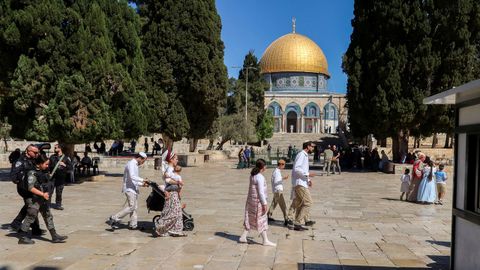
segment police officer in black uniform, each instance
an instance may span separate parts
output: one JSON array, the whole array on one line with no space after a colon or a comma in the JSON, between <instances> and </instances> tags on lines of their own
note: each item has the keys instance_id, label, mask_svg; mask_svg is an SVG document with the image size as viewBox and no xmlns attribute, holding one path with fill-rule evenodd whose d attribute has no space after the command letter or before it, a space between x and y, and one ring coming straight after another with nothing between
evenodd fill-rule
<instances>
[{"instance_id":1,"label":"police officer in black uniform","mask_svg":"<svg viewBox=\"0 0 480 270\"><path fill-rule=\"evenodd\" d=\"M37 146L30 144L25 151L13 166L10 177L15 184L17 184L17 193L21 196L24 201L24 204L22 208L11 224L11 228L15 231L19 231L23 221L27 214L27 204L26 199L31 197L31 193L24 189L22 185L23 180L28 171L35 169L34 160L39 154L39 150ZM32 225L32 235L41 235L46 232L40 229L37 218Z\"/></svg>"},{"instance_id":2,"label":"police officer in black uniform","mask_svg":"<svg viewBox=\"0 0 480 270\"><path fill-rule=\"evenodd\" d=\"M39 211L40 212L51 235L53 243L63 243L69 237L58 235L56 232L53 221L53 217L50 211L48 199L49 199L49 191L52 186L50 182L50 176L48 173L49 158L42 152L35 160L35 169L28 171L22 183L23 188L31 194L26 198L27 214L20 229L21 237L18 242L20 244L35 244L28 233L29 228L38 216Z\"/></svg>"},{"instance_id":3,"label":"police officer in black uniform","mask_svg":"<svg viewBox=\"0 0 480 270\"><path fill-rule=\"evenodd\" d=\"M52 172L58 162L59 163L55 172L52 176L55 188L55 194L56 192L55 200L55 204L51 207L58 210L64 210L62 203L62 196L64 187L66 183L66 179L68 174L68 170L72 168L72 163L70 158L64 154L64 145L60 144L56 144L54 148L54 154L50 156L49 170ZM53 187L50 191L50 199L51 201L54 190Z\"/></svg>"}]
</instances>

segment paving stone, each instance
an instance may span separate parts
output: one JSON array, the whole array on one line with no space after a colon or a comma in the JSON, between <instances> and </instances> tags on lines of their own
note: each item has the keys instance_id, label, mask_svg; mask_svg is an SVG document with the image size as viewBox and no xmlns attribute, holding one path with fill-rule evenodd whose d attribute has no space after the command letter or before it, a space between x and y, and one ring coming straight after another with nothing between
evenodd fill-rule
<instances>
[{"instance_id":1,"label":"paving stone","mask_svg":"<svg viewBox=\"0 0 480 270\"><path fill-rule=\"evenodd\" d=\"M249 170L235 170L232 161L205 164L203 167L186 167L182 172L186 185L181 198L187 205L186 211L195 218L195 230L182 238L152 237L152 218L160 213L147 211L145 201L150 191L149 187L141 189L138 212L139 225L144 227L145 231L131 231L124 229L110 231L104 220L124 207L125 196L120 193L123 169L119 168L107 169L109 173L104 180L66 186L64 193L65 211L52 210L57 231L70 237L65 244L52 244L48 235L41 239L36 239L36 244L31 246L17 245L18 237L5 229L0 230L0 268L19 269L50 266L65 269L330 269L391 269L395 267L433 268L447 269L450 249L451 199L449 192L444 206L422 205L399 201L399 181L397 176L378 173L359 173L347 172L329 177L315 177L311 192L314 203L310 217L318 222L307 231L301 232L286 229L281 223L282 218L280 210L275 210L274 217L280 221L269 225L268 238L277 243L277 247L265 247L260 244L262 240L257 232L250 232L250 244L238 244L238 239L243 230L243 220ZM9 224L24 202L16 194L15 186L8 181L0 181L0 202L2 209L0 224ZM160 173L152 169L141 169L139 174L160 183ZM286 195L290 192L290 181L285 181ZM272 170L268 169L265 173L266 179L270 177ZM268 186L269 200L273 197ZM122 223L127 224L128 216Z\"/></svg>"}]
</instances>

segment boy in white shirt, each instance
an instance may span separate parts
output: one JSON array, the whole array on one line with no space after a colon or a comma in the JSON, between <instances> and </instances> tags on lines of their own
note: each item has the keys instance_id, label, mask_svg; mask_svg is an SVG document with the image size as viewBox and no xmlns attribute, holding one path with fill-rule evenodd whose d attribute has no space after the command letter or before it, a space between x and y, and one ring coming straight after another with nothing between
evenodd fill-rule
<instances>
[{"instance_id":1,"label":"boy in white shirt","mask_svg":"<svg viewBox=\"0 0 480 270\"><path fill-rule=\"evenodd\" d=\"M268 212L267 217L268 215L268 221L274 221L272 214L278 203L282 211L285 221L285 225L287 225L287 220L286 205L285 200L283 194L283 180L288 179L288 175L284 177L282 176L281 172L285 167L286 162L283 158L278 161L278 167L273 171L271 180L272 182L273 195L274 194L273 200Z\"/></svg>"}]
</instances>

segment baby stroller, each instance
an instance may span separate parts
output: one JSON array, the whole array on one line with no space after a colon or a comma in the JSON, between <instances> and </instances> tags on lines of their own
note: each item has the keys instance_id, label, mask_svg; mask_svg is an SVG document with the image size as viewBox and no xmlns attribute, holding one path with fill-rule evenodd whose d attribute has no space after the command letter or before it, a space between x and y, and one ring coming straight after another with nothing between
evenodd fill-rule
<instances>
[{"instance_id":1,"label":"baby stroller","mask_svg":"<svg viewBox=\"0 0 480 270\"><path fill-rule=\"evenodd\" d=\"M164 207L165 203L165 194L160 188L156 182L150 182L150 184L152 191L146 200L148 211L162 211ZM183 231L192 231L194 228L194 218L183 209L182 208L183 224ZM160 215L155 215L152 220L154 224L160 217Z\"/></svg>"}]
</instances>

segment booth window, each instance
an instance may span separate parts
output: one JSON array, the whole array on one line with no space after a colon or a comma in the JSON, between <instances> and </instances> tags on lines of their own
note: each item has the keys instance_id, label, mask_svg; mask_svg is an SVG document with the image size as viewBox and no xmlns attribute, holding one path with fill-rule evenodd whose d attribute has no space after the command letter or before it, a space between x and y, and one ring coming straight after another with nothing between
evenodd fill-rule
<instances>
[{"instance_id":1,"label":"booth window","mask_svg":"<svg viewBox=\"0 0 480 270\"><path fill-rule=\"evenodd\" d=\"M480 181L479 177L480 149L480 134L467 134L467 158L465 166L466 166L467 179L466 192L466 209L480 214Z\"/></svg>"}]
</instances>

